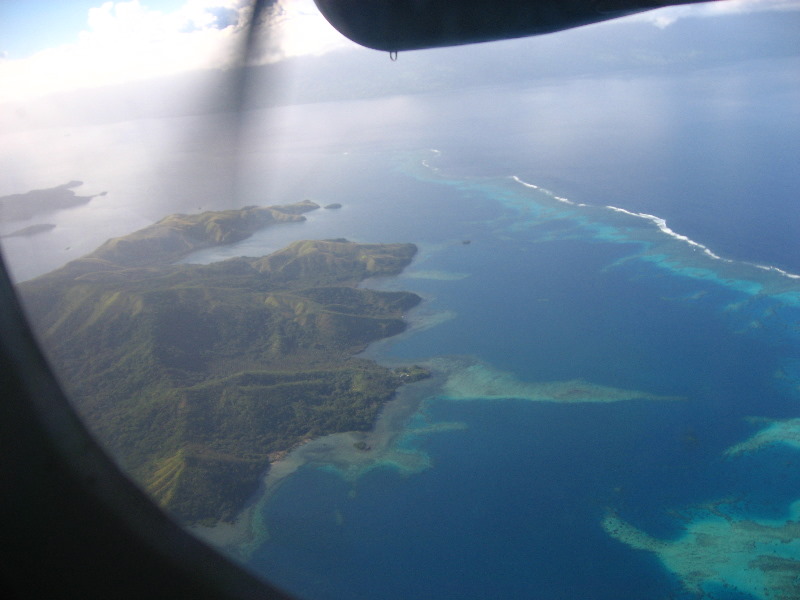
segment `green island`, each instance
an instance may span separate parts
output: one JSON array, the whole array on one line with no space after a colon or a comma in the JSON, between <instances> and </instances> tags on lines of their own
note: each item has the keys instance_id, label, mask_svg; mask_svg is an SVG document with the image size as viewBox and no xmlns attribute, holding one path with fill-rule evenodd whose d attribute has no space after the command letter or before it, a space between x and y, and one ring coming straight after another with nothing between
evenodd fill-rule
<instances>
[{"instance_id":1,"label":"green island","mask_svg":"<svg viewBox=\"0 0 800 600\"><path fill-rule=\"evenodd\" d=\"M72 190L83 185L83 181L73 180L58 186L44 189L32 190L23 194L14 194L0 197L0 219L7 221L23 220L32 218L38 215L76 207L89 203L92 199L98 196L105 196L106 192L90 196L79 196Z\"/></svg>"},{"instance_id":2,"label":"green island","mask_svg":"<svg viewBox=\"0 0 800 600\"><path fill-rule=\"evenodd\" d=\"M184 524L210 524L233 520L255 493L269 465L303 442L330 433L370 430L382 405L393 397L398 387L429 375L421 367L391 369L354 356L372 342L404 331L403 313L421 301L414 293L376 291L357 287L365 278L399 274L417 252L413 244L357 244L345 240L299 241L267 256L234 258L207 265L174 263L195 250L240 241L263 227L304 220L303 213L320 207L306 200L296 204L169 216L141 231L107 241L95 251L52 272L21 284L18 288L44 349L79 413L115 459L160 504Z\"/></svg>"}]
</instances>

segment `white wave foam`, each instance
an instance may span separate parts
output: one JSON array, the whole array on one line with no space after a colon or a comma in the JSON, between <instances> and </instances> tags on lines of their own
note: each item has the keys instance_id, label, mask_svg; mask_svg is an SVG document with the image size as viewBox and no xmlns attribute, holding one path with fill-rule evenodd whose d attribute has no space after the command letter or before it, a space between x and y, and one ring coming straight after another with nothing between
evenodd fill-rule
<instances>
[{"instance_id":1,"label":"white wave foam","mask_svg":"<svg viewBox=\"0 0 800 600\"><path fill-rule=\"evenodd\" d=\"M556 195L551 191L531 183L526 182L517 176L512 174L511 179L520 184L531 189L534 189L554 199L555 200L568 205L581 207L585 207L588 205L581 203L577 203L565 197Z\"/></svg>"},{"instance_id":2,"label":"white wave foam","mask_svg":"<svg viewBox=\"0 0 800 600\"><path fill-rule=\"evenodd\" d=\"M526 187L538 190L542 188L534 184L528 183L522 180L517 176L512 174L511 179L512 179L518 183Z\"/></svg>"},{"instance_id":3,"label":"white wave foam","mask_svg":"<svg viewBox=\"0 0 800 600\"><path fill-rule=\"evenodd\" d=\"M800 275L788 272L784 270L774 266L755 264L757 263L749 263L759 269L767 271L779 273L781 275L793 279L800 279Z\"/></svg>"},{"instance_id":4,"label":"white wave foam","mask_svg":"<svg viewBox=\"0 0 800 600\"><path fill-rule=\"evenodd\" d=\"M422 159L421 163L424 167L436 172L440 169L430 164L427 159ZM439 149L431 148L427 150L432 153L437 157L441 156L443 154Z\"/></svg>"},{"instance_id":5,"label":"white wave foam","mask_svg":"<svg viewBox=\"0 0 800 600\"><path fill-rule=\"evenodd\" d=\"M735 262L718 255L706 246L684 235L677 233L668 226L665 219L651 214L635 212L609 205L604 207L613 211L649 221L658 227L661 232L673 238L700 250L710 258L728 263ZM577 203L567 198L559 196L548 190L537 185L525 181L513 174L510 179L528 188L533 189L545 194L558 201L572 206L587 207L587 204ZM743 261L744 263L762 270L775 273L788 278L800 280L800 275L789 272L774 266L757 264Z\"/></svg>"},{"instance_id":6,"label":"white wave foam","mask_svg":"<svg viewBox=\"0 0 800 600\"><path fill-rule=\"evenodd\" d=\"M693 240L686 236L679 234L667 226L666 221L659 217L644 213L637 213L616 207L612 206L607 206L608 209L636 217L645 219L653 223L664 233L674 238L684 242L692 246L702 249L705 254L714 259L726 262L733 262L732 260L723 258L713 252L706 246ZM793 279L800 279L800 275L794 274L774 266L764 265L743 261L743 263L765 271L776 273L782 276Z\"/></svg>"},{"instance_id":7,"label":"white wave foam","mask_svg":"<svg viewBox=\"0 0 800 600\"><path fill-rule=\"evenodd\" d=\"M656 216L645 213L638 213L608 205L607 208L613 211L623 213L632 216L650 221L657 226L659 230L673 238L686 243L694 247L701 249L705 254L714 259L718 260L722 260L726 262L731 262L730 260L724 259L713 252L706 246L693 240L685 235L679 234L667 226L666 220Z\"/></svg>"}]
</instances>

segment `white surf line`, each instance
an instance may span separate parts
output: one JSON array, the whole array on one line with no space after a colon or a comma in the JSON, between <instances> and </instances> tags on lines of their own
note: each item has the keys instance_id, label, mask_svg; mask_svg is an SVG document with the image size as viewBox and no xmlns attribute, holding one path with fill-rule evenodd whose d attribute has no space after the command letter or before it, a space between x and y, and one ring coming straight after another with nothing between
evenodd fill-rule
<instances>
[{"instance_id":1,"label":"white surf line","mask_svg":"<svg viewBox=\"0 0 800 600\"><path fill-rule=\"evenodd\" d=\"M439 172L439 168L433 166L429 163L427 159L422 159L422 165L427 168L435 172ZM439 150L431 147L428 151L434 154L438 159L443 153Z\"/></svg>"},{"instance_id":2,"label":"white surf line","mask_svg":"<svg viewBox=\"0 0 800 600\"><path fill-rule=\"evenodd\" d=\"M649 221L656 225L660 231L673 238L700 249L711 258L729 263L739 262L762 270L772 272L788 278L800 280L800 275L795 274L774 266L757 264L747 261L736 261L719 256L706 246L672 230L667 224L666 220L654 215L629 211L625 209L609 205L607 209ZM540 186L526 182L517 176L512 174L511 179L527 188L534 189L547 195L558 201L572 206L585 207L590 206L583 203L577 203L564 197L559 196Z\"/></svg>"},{"instance_id":3,"label":"white surf line","mask_svg":"<svg viewBox=\"0 0 800 600\"><path fill-rule=\"evenodd\" d=\"M800 279L800 276L786 271L775 266L763 265L746 261L735 261L718 256L706 246L676 232L668 227L666 221L662 218L644 213L636 213L612 206L607 206L608 209L648 220L656 224L661 231L674 238L685 242L691 245L702 249L709 257L729 263L738 262L766 271L777 273L788 278L795 279Z\"/></svg>"},{"instance_id":4,"label":"white surf line","mask_svg":"<svg viewBox=\"0 0 800 600\"><path fill-rule=\"evenodd\" d=\"M634 212L618 207L608 205L604 208L617 212L626 214L630 216L647 220L656 225L661 232L671 237L701 250L710 258L728 263L734 263L745 264L762 270L776 273L787 278L800 280L800 275L795 274L774 266L759 264L747 261L736 261L719 256L706 246L693 240L687 236L680 234L669 228L665 219L651 214ZM511 175L510 179L527 188L535 190L548 196L559 202L572 206L581 207L591 207L587 204L575 202L566 197L560 196L547 189L532 183L526 182L516 175ZM439 168L431 166L426 160L422 160L422 164L433 171L438 172ZM432 148L428 150L438 156L442 154L440 150Z\"/></svg>"},{"instance_id":5,"label":"white surf line","mask_svg":"<svg viewBox=\"0 0 800 600\"><path fill-rule=\"evenodd\" d=\"M800 275L788 272L784 270L774 266L765 265L761 265L756 263L747 263L759 269L772 272L776 272L782 275L792 279L800 279Z\"/></svg>"},{"instance_id":6,"label":"white surf line","mask_svg":"<svg viewBox=\"0 0 800 600\"><path fill-rule=\"evenodd\" d=\"M609 205L607 208L613 211L622 213L647 220L654 224L664 233L676 239L684 242L692 246L702 249L705 254L714 259L729 262L734 262L729 259L722 258L709 249L708 247L674 231L667 226L666 220L656 216L645 213L637 213Z\"/></svg>"},{"instance_id":7,"label":"white surf line","mask_svg":"<svg viewBox=\"0 0 800 600\"><path fill-rule=\"evenodd\" d=\"M617 207L608 205L605 208L649 221L654 224L664 233L676 239L703 250L709 257L728 262L733 262L717 255L704 245L674 231L667 226L666 220L656 216L644 213L638 213ZM555 194L546 189L531 183L525 182L516 175L512 175L511 178L518 183L526 187L542 192L558 201L574 206L586 207L586 204L580 204Z\"/></svg>"},{"instance_id":8,"label":"white surf line","mask_svg":"<svg viewBox=\"0 0 800 600\"><path fill-rule=\"evenodd\" d=\"M534 189L541 192L558 201L572 206L587 207L588 205L581 203L577 203L565 197L559 196L547 189L531 183L526 182L517 176L512 174L511 179L520 184L531 189Z\"/></svg>"}]
</instances>

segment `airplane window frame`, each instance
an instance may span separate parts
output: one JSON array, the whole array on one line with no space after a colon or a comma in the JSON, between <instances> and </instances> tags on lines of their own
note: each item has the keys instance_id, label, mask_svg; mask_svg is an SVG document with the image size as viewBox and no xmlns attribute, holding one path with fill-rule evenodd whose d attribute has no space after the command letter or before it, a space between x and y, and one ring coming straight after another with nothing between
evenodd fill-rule
<instances>
[{"instance_id":1,"label":"airplane window frame","mask_svg":"<svg viewBox=\"0 0 800 600\"><path fill-rule=\"evenodd\" d=\"M287 600L291 597L261 581L177 525L119 470L78 418L56 380L30 328L12 285L4 261L0 260L0 464L0 477L7 487L0 497L0 510L4 517L0 586L6 598L27 597L68 598L119 598L166 597Z\"/></svg>"}]
</instances>

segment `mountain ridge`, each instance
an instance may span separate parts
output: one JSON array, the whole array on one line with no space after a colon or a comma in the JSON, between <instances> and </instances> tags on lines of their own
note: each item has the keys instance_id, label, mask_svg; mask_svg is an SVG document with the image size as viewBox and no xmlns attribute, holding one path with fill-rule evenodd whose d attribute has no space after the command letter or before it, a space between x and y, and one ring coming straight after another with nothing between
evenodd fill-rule
<instances>
[{"instance_id":1,"label":"mountain ridge","mask_svg":"<svg viewBox=\"0 0 800 600\"><path fill-rule=\"evenodd\" d=\"M185 524L231 521L246 504L272 460L308 439L334 432L370 429L379 410L401 384L426 376L422 368L390 369L354 356L372 342L404 331L403 314L421 301L414 293L367 290L356 286L369 277L395 275L411 262L417 250L413 244L358 244L345 240L299 241L264 257L240 257L205 265L173 263L194 250L239 241L262 227L305 219L301 214L319 207L308 201L292 205L170 216L143 230L107 241L95 251L52 272L18 285L44 349L79 413L119 464L166 509Z\"/></svg>"}]
</instances>

